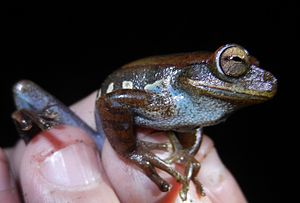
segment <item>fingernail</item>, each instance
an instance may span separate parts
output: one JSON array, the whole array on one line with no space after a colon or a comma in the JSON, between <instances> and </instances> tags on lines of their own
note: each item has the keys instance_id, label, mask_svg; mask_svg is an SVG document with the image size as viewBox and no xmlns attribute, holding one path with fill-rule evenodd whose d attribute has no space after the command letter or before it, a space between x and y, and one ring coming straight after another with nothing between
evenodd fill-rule
<instances>
[{"instance_id":1,"label":"fingernail","mask_svg":"<svg viewBox=\"0 0 300 203\"><path fill-rule=\"evenodd\" d=\"M93 148L89 146L84 143L75 143L54 153L50 156L45 159L41 165L40 169L42 174L47 181L54 184L67 187L74 187L88 185L99 180L100 176L100 168L99 164L100 160L98 152Z\"/></svg>"}]
</instances>

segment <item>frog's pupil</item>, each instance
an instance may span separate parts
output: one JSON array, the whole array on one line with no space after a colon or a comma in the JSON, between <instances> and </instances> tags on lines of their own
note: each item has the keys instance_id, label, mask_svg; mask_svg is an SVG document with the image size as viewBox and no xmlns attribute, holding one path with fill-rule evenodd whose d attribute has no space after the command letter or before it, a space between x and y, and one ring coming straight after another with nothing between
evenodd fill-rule
<instances>
[{"instance_id":1,"label":"frog's pupil","mask_svg":"<svg viewBox=\"0 0 300 203\"><path fill-rule=\"evenodd\" d=\"M236 62L243 62L243 59L237 56L232 56L230 59Z\"/></svg>"}]
</instances>

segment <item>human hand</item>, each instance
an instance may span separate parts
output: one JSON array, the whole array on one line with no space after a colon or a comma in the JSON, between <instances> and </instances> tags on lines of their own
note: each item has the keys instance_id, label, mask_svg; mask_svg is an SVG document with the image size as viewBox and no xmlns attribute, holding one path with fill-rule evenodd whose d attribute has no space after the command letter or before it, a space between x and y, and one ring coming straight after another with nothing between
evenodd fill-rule
<instances>
[{"instance_id":1,"label":"human hand","mask_svg":"<svg viewBox=\"0 0 300 203\"><path fill-rule=\"evenodd\" d=\"M100 158L95 144L85 132L77 128L68 126L59 126L43 132L38 135L27 145L20 140L14 148L0 150L0 202L19 202L23 199L27 202L148 202L181 202L179 195L180 185L175 182L173 178L160 172L164 178L173 185L170 192L165 193L161 192L153 182L147 177L134 165L124 161L116 154L107 141L105 142L103 150ZM195 158L201 161L201 169L198 176L201 182L204 186L206 196L200 198L196 193L195 188L191 186L188 198L194 202L233 203L242 203L246 201L238 185L232 176L222 163L219 158L211 140L207 137L205 137L201 147ZM96 95L94 93L71 107L74 112L90 125L94 128L94 103ZM145 136L148 132L141 130L139 136ZM20 183L21 193L17 188L17 183Z\"/></svg>"}]
</instances>

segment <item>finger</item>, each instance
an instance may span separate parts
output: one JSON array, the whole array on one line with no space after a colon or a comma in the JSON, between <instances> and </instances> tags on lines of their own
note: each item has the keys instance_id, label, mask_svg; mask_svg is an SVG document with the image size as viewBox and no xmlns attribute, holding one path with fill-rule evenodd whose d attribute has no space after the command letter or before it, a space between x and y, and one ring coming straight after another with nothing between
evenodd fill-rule
<instances>
[{"instance_id":1,"label":"finger","mask_svg":"<svg viewBox=\"0 0 300 203\"><path fill-rule=\"evenodd\" d=\"M20 202L19 196L17 190L13 177L10 170L8 162L7 157L4 151L0 148L0 202L12 203L16 203Z\"/></svg>"},{"instance_id":2,"label":"finger","mask_svg":"<svg viewBox=\"0 0 300 203\"><path fill-rule=\"evenodd\" d=\"M50 131L45 131L34 137L26 147L18 146L14 152L13 156L17 159L17 157L22 157L20 165L16 166L16 161L12 162L20 179L23 195L26 202L115 202L119 202L104 173L97 149L94 143L85 132L77 128L68 126L53 127Z\"/></svg>"},{"instance_id":3,"label":"finger","mask_svg":"<svg viewBox=\"0 0 300 203\"><path fill-rule=\"evenodd\" d=\"M136 167L121 160L117 154L112 149L108 143L103 150L103 163L109 178L114 186L117 193L121 200L125 202L156 202L160 200L162 202L173 202L176 200L180 203L180 199L178 196L179 188L173 180L166 175L164 177L170 182L172 182L173 186L172 190L168 193L161 193L155 185L141 172ZM230 203L243 203L247 202L238 185L232 176L222 163L219 158L213 145L211 140L205 136L199 152L196 156L197 160L201 161L202 166L198 176L200 181L204 185L204 189L207 196L200 198L192 184L189 194L188 199L199 202ZM121 188L127 188L125 190ZM114 162L113 160L118 160Z\"/></svg>"},{"instance_id":4,"label":"finger","mask_svg":"<svg viewBox=\"0 0 300 203\"><path fill-rule=\"evenodd\" d=\"M157 188L141 171L130 163L124 161L116 154L107 141L106 140L102 154L104 168L114 188L122 202L151 202L164 201L172 199L175 200L178 195L179 189L175 189L168 193L162 193ZM216 203L220 202L225 203L233 203L237 202L242 203L246 202L246 201L237 183L220 160L212 143L208 138L205 138L199 152L196 156L197 160L201 160L202 167L198 176L201 182L203 183L207 196L199 200L196 194L195 190L192 185L190 194L193 198L203 202L212 202ZM83 100L72 106L72 109L84 120L90 125L95 128L94 115L94 105L96 96L95 92ZM167 180L172 182L172 178L168 177Z\"/></svg>"},{"instance_id":5,"label":"finger","mask_svg":"<svg viewBox=\"0 0 300 203\"><path fill-rule=\"evenodd\" d=\"M201 161L201 166L202 164L201 170L197 177L199 178L201 182L204 186L206 194L207 194L213 203L245 203L247 202L241 190L236 181L232 175L224 165L218 156L217 151L214 147L212 140L205 136L202 146L196 156L197 160Z\"/></svg>"}]
</instances>

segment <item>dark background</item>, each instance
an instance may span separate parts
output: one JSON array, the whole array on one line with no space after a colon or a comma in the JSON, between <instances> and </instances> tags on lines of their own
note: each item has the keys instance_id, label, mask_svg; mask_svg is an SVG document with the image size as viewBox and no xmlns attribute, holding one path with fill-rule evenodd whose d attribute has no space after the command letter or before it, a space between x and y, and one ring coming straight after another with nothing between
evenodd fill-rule
<instances>
[{"instance_id":1,"label":"dark background","mask_svg":"<svg viewBox=\"0 0 300 203\"><path fill-rule=\"evenodd\" d=\"M269 70L278 78L279 84L278 94L272 101L241 110L230 117L226 123L205 129L205 133L212 137L223 161L237 179L250 202L285 202L287 197L292 196L287 190L289 186L284 182L294 166L288 159L294 151L292 138L296 135L290 128L292 120L290 112L296 113L297 108L295 103L297 92L292 90L296 84L297 68L295 65L298 59L293 56L294 50L299 41L297 31L298 21L292 5L287 2L274 2L268 5L252 2L239 2L239 4L216 7L215 3L203 6L188 4L175 5L176 8L154 4L146 3L130 9L130 5L116 5L110 8L103 6L88 5L43 7L38 9L18 7L10 7L5 10L2 25L3 58L0 79L1 97L0 104L0 120L3 131L0 137L0 147L12 147L18 138L10 116L14 109L11 91L12 85L17 81L24 78L33 80L68 105L74 103L99 87L104 78L112 71L123 64L145 56L201 50L208 50L213 51L221 45L234 42L247 48L250 53L260 60L262 68Z\"/></svg>"}]
</instances>

